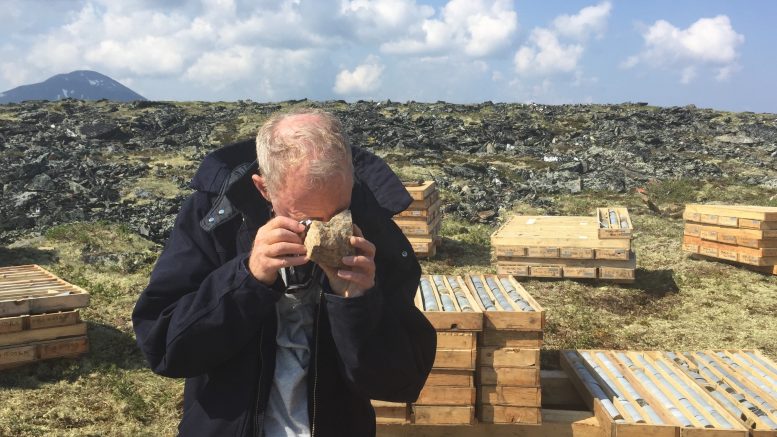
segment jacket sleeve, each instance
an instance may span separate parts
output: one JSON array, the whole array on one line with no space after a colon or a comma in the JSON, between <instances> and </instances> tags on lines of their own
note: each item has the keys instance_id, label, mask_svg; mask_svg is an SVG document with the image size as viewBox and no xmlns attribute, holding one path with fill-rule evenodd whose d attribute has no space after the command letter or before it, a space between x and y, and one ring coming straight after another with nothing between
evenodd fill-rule
<instances>
[{"instance_id":1,"label":"jacket sleeve","mask_svg":"<svg viewBox=\"0 0 777 437\"><path fill-rule=\"evenodd\" d=\"M153 270L148 286L142 293L134 309L132 318L138 344L154 372L168 377L192 377L205 373L229 359L257 333L282 293L255 280L246 267L247 254L240 255L222 264L219 260L218 250L212 236L200 227L199 222L210 206L207 195L198 191L187 199L180 212L165 248Z\"/></svg>"},{"instance_id":2,"label":"jacket sleeve","mask_svg":"<svg viewBox=\"0 0 777 437\"><path fill-rule=\"evenodd\" d=\"M417 289L420 276L420 266L406 238L390 219L385 219L380 225L383 235L374 241L365 229L365 237L376 243L376 286L360 297L346 298L331 294L325 296L332 333L341 361L341 371L354 390L371 399L399 402L410 402L415 401L424 385L435 359L436 343L436 332L422 312L415 307L413 298ZM379 246L376 241L384 243Z\"/></svg>"}]
</instances>

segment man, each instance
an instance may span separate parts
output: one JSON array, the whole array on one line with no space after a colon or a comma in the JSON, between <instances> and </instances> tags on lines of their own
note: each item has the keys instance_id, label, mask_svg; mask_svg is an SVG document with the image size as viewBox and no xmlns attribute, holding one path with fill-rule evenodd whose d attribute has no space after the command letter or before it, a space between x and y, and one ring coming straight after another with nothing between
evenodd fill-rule
<instances>
[{"instance_id":1,"label":"man","mask_svg":"<svg viewBox=\"0 0 777 437\"><path fill-rule=\"evenodd\" d=\"M408 241L390 218L412 202L400 181L381 159L363 150L349 146L339 122L330 114L313 109L273 116L261 129L256 140L229 145L207 156L190 184L197 191L184 203L167 244L132 315L137 341L154 372L165 376L186 378L180 435L249 436L303 435L326 436L366 436L375 434L375 415L368 399L408 402L416 400L434 361L436 338L433 328L412 303L421 271ZM349 208L355 225L351 243L357 255L343 258L344 269L313 265L306 257L302 237L306 227L299 222L313 218L326 220Z\"/></svg>"}]
</instances>

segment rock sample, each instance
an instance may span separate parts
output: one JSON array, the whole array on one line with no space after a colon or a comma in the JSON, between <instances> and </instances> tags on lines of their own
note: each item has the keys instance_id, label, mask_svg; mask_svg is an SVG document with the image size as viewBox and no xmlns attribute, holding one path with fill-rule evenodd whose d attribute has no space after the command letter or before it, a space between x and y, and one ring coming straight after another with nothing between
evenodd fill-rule
<instances>
[{"instance_id":1,"label":"rock sample","mask_svg":"<svg viewBox=\"0 0 777 437\"><path fill-rule=\"evenodd\" d=\"M306 247L308 258L318 264L339 268L345 266L342 262L342 257L347 256L351 256L355 254L355 250L350 244L350 238L353 234L353 224L350 210L346 210L333 217L327 222L315 220L310 224L304 243Z\"/></svg>"}]
</instances>

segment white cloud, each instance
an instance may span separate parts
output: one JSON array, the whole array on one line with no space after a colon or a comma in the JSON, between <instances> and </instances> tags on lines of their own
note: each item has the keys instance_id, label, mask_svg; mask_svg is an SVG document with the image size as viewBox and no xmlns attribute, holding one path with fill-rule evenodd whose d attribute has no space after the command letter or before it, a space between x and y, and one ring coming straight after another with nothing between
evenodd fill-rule
<instances>
[{"instance_id":1,"label":"white cloud","mask_svg":"<svg viewBox=\"0 0 777 437\"><path fill-rule=\"evenodd\" d=\"M515 54L513 61L517 73L524 75L543 76L574 73L576 85L584 82L584 77L579 68L579 63L584 53L586 40L592 35L601 37L604 33L612 6L610 2L606 1L596 5L582 8L577 14L557 16L549 28L541 27L534 28L531 33L528 42L522 45ZM550 85L537 88L534 93L550 89Z\"/></svg>"},{"instance_id":2,"label":"white cloud","mask_svg":"<svg viewBox=\"0 0 777 437\"><path fill-rule=\"evenodd\" d=\"M440 19L425 19L418 34L390 41L381 45L381 50L386 53L395 54L426 55L438 55L461 52L470 57L487 57L509 47L518 28L517 14L513 8L512 2L505 0L450 0L443 9Z\"/></svg>"},{"instance_id":3,"label":"white cloud","mask_svg":"<svg viewBox=\"0 0 777 437\"><path fill-rule=\"evenodd\" d=\"M622 63L623 68L631 68L639 64L656 68L679 69L681 73L681 82L688 83L696 76L695 69L705 66L716 66L717 80L725 80L737 69L738 49L746 38L734 30L728 17L723 14L712 18L701 18L686 29L680 29L665 20L658 20L643 33L644 45L642 52L632 56Z\"/></svg>"},{"instance_id":4,"label":"white cloud","mask_svg":"<svg viewBox=\"0 0 777 437\"><path fill-rule=\"evenodd\" d=\"M381 84L381 76L385 68L377 57L372 56L367 59L365 63L358 66L352 71L346 70L341 70L337 75L333 89L334 92L341 95L362 95L368 93L373 92L379 88Z\"/></svg>"},{"instance_id":5,"label":"white cloud","mask_svg":"<svg viewBox=\"0 0 777 437\"><path fill-rule=\"evenodd\" d=\"M354 24L355 32L359 37L379 40L385 40L409 34L418 35L421 31L421 26L424 20L434 15L434 8L424 5L419 5L413 0L345 0L341 7L341 13Z\"/></svg>"},{"instance_id":6,"label":"white cloud","mask_svg":"<svg viewBox=\"0 0 777 437\"><path fill-rule=\"evenodd\" d=\"M186 48L177 40L160 36L144 36L142 37L124 42L113 40L104 40L96 47L87 51L84 56L85 60L95 65L101 65L113 71L120 71L149 76L176 74L181 72L184 66Z\"/></svg>"},{"instance_id":7,"label":"white cloud","mask_svg":"<svg viewBox=\"0 0 777 437\"><path fill-rule=\"evenodd\" d=\"M20 64L11 62L5 62L0 64L0 74L9 85L8 88L13 88L17 86L29 83L30 78L30 74L28 70Z\"/></svg>"},{"instance_id":8,"label":"white cloud","mask_svg":"<svg viewBox=\"0 0 777 437\"><path fill-rule=\"evenodd\" d=\"M553 27L556 32L561 35L579 40L583 40L592 34L601 37L606 29L607 23L612 6L610 2L607 1L594 6L589 6L582 9L575 15L561 15L555 18L553 22Z\"/></svg>"},{"instance_id":9,"label":"white cloud","mask_svg":"<svg viewBox=\"0 0 777 437\"><path fill-rule=\"evenodd\" d=\"M584 50L583 46L579 44L561 44L557 37L552 31L541 28L537 28L532 31L530 39L531 46L524 45L515 54L514 61L516 72L534 75L547 75L557 73L567 73L575 71Z\"/></svg>"},{"instance_id":10,"label":"white cloud","mask_svg":"<svg viewBox=\"0 0 777 437\"><path fill-rule=\"evenodd\" d=\"M211 85L215 89L222 89L229 84L239 80L249 78L254 68L253 61L253 51L251 47L239 46L224 51L206 52L196 60L192 66L188 68L184 76L199 83Z\"/></svg>"}]
</instances>

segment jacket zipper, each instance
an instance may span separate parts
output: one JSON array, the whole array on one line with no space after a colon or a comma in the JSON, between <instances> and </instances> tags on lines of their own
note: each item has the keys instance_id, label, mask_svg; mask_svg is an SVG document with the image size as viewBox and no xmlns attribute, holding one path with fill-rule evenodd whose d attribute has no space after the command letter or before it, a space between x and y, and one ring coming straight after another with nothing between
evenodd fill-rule
<instances>
[{"instance_id":1,"label":"jacket zipper","mask_svg":"<svg viewBox=\"0 0 777 437\"><path fill-rule=\"evenodd\" d=\"M323 298L323 291L320 291L319 296L319 302L316 316L314 348L315 353L314 362L314 372L313 395L313 412L311 432L311 437L315 437L316 433L317 398L318 367L318 362L319 350L318 346L319 332L319 325L320 315Z\"/></svg>"},{"instance_id":2,"label":"jacket zipper","mask_svg":"<svg viewBox=\"0 0 777 437\"><path fill-rule=\"evenodd\" d=\"M254 418L255 424L255 428L254 437L262 437L263 425L263 418L260 423L260 417L259 406L262 395L262 383L265 372L265 365L263 353L263 340L265 332L265 328L262 328L259 343L259 352L261 367L258 384L257 393L257 397L255 407L255 414Z\"/></svg>"}]
</instances>

